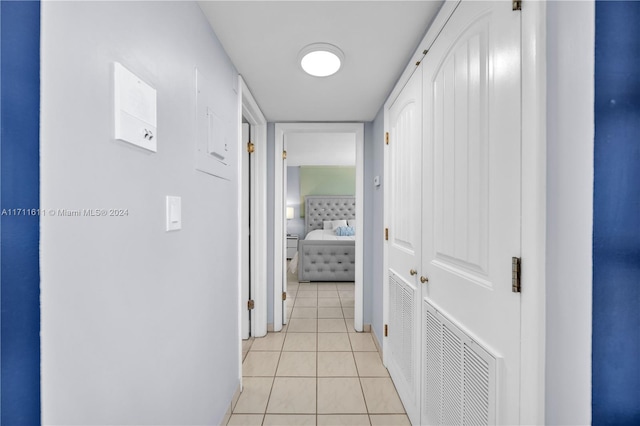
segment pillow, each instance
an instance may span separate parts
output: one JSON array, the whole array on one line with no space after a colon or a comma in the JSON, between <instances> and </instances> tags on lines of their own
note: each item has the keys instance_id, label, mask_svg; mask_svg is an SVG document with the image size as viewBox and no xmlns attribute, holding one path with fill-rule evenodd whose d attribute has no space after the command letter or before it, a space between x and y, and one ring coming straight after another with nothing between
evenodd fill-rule
<instances>
[{"instance_id":1,"label":"pillow","mask_svg":"<svg viewBox=\"0 0 640 426\"><path fill-rule=\"evenodd\" d=\"M349 219L348 222L348 226L354 228L355 230L356 226L356 219Z\"/></svg>"},{"instance_id":2,"label":"pillow","mask_svg":"<svg viewBox=\"0 0 640 426\"><path fill-rule=\"evenodd\" d=\"M337 228L336 229L336 235L339 236L354 236L355 234L355 230L353 227L345 226L341 226Z\"/></svg>"},{"instance_id":3,"label":"pillow","mask_svg":"<svg viewBox=\"0 0 640 426\"><path fill-rule=\"evenodd\" d=\"M323 229L326 230L330 230L334 229L333 226L332 221L323 221Z\"/></svg>"},{"instance_id":4,"label":"pillow","mask_svg":"<svg viewBox=\"0 0 640 426\"><path fill-rule=\"evenodd\" d=\"M334 220L333 222L332 220L333 227L329 229L334 229L334 230L340 227L347 227L347 221L345 220Z\"/></svg>"}]
</instances>

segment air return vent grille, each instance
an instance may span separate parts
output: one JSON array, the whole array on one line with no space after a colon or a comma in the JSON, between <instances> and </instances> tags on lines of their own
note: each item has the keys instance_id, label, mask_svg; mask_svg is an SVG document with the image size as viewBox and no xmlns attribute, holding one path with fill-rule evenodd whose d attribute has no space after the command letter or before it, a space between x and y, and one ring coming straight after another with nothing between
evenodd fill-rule
<instances>
[{"instance_id":1,"label":"air return vent grille","mask_svg":"<svg viewBox=\"0 0 640 426\"><path fill-rule=\"evenodd\" d=\"M389 279L390 295L390 305L389 338L390 348L393 353L402 374L407 383L412 387L417 379L414 358L415 348L414 350L415 315L415 289L408 285L397 275L390 273Z\"/></svg>"},{"instance_id":2,"label":"air return vent grille","mask_svg":"<svg viewBox=\"0 0 640 426\"><path fill-rule=\"evenodd\" d=\"M497 359L454 324L428 302L423 301L423 394L423 416L428 424L447 425L451 424L478 425L495 424L496 386Z\"/></svg>"}]
</instances>

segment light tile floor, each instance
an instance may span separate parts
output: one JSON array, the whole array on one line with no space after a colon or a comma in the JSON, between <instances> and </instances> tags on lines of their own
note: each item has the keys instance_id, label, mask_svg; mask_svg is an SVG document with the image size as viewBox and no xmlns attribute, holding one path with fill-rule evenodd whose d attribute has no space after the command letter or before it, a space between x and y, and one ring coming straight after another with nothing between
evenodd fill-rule
<instances>
[{"instance_id":1,"label":"light tile floor","mask_svg":"<svg viewBox=\"0 0 640 426\"><path fill-rule=\"evenodd\" d=\"M243 381L244 389L235 406L228 425L325 425L382 425L393 426L410 425L399 397L369 333L357 333L353 331L353 283L297 283L290 274L287 294L289 323L278 333L269 333L266 337L253 339L244 343Z\"/></svg>"}]
</instances>

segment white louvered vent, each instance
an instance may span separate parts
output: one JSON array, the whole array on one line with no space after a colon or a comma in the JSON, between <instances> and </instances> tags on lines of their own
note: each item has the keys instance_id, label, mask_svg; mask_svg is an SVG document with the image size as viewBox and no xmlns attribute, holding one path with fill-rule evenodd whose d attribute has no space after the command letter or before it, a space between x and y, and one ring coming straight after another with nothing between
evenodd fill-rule
<instances>
[{"instance_id":1,"label":"white louvered vent","mask_svg":"<svg viewBox=\"0 0 640 426\"><path fill-rule=\"evenodd\" d=\"M390 328L389 339L391 351L393 352L399 368L406 383L412 386L417 378L415 377L414 342L413 336L415 328L415 294L413 289L405 284L402 279L390 271L389 277L390 295L390 304L389 327Z\"/></svg>"},{"instance_id":2,"label":"white louvered vent","mask_svg":"<svg viewBox=\"0 0 640 426\"><path fill-rule=\"evenodd\" d=\"M414 344L413 333L414 335L414 296L412 291L405 287L402 290L402 343L402 369L405 377L410 386L413 386L415 381L413 364Z\"/></svg>"},{"instance_id":3,"label":"white louvered vent","mask_svg":"<svg viewBox=\"0 0 640 426\"><path fill-rule=\"evenodd\" d=\"M442 424L441 412L440 408L442 403L442 393L440 388L441 378L441 323L433 313L426 311L423 315L423 346L422 350L423 356L423 379L424 389L423 404L422 411L430 415L427 424Z\"/></svg>"},{"instance_id":4,"label":"white louvered vent","mask_svg":"<svg viewBox=\"0 0 640 426\"><path fill-rule=\"evenodd\" d=\"M489 412L490 396L489 376L490 372L489 363L477 354L476 351L465 343L463 348L464 368L465 374L463 388L464 396L463 400L464 404L464 415L463 424L476 425L484 425L489 423Z\"/></svg>"},{"instance_id":5,"label":"white louvered vent","mask_svg":"<svg viewBox=\"0 0 640 426\"><path fill-rule=\"evenodd\" d=\"M461 386L463 372L461 368L462 357L461 350L461 341L459 337L445 325L441 328L442 336L442 372L441 376L443 397L442 402L442 416L443 424L450 425L460 424L461 415Z\"/></svg>"},{"instance_id":6,"label":"white louvered vent","mask_svg":"<svg viewBox=\"0 0 640 426\"><path fill-rule=\"evenodd\" d=\"M424 382L423 397L423 408L425 423L443 425L482 425L495 424L496 386L496 371L497 358L492 355L430 304L424 300L423 305L423 378Z\"/></svg>"}]
</instances>

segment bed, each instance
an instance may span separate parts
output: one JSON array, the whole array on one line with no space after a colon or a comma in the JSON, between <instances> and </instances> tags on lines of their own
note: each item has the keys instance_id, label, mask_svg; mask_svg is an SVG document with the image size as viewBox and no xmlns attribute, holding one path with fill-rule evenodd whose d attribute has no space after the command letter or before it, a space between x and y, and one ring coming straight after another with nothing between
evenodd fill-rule
<instances>
[{"instance_id":1,"label":"bed","mask_svg":"<svg viewBox=\"0 0 640 426\"><path fill-rule=\"evenodd\" d=\"M306 196L305 201L305 238L299 241L296 266L298 271L299 282L326 281L350 282L355 280L355 236L337 236L334 229L325 229L325 222L332 221L351 221L352 225L355 220L355 196Z\"/></svg>"}]
</instances>

